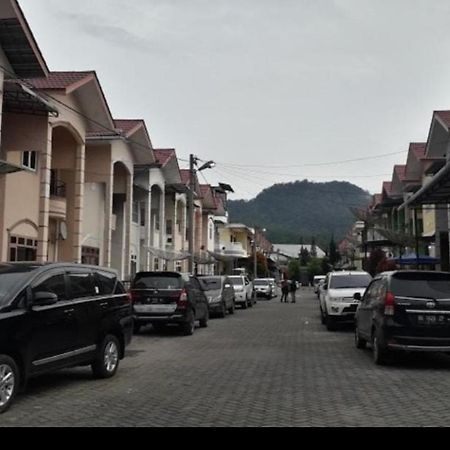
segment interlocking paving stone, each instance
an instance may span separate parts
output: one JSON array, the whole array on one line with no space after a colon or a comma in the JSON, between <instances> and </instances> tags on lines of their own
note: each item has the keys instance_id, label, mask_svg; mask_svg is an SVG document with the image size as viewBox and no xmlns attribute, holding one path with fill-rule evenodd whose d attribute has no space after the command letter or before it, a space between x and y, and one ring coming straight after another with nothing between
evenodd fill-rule
<instances>
[{"instance_id":1,"label":"interlocking paving stone","mask_svg":"<svg viewBox=\"0 0 450 450\"><path fill-rule=\"evenodd\" d=\"M0 426L89 426L112 427L123 426L194 427L331 426L449 426L450 419L450 358L442 355L402 355L390 366L380 367L373 365L370 348L363 351L355 349L351 327L330 333L320 323L317 298L310 289L302 288L297 304L281 304L278 299L267 301L262 300L252 309L236 311L234 316L211 320L207 329L197 328L193 336L185 337L175 332L156 334L149 327L134 338L116 376L109 380L94 380L88 368L76 368L40 377L30 382L27 392L18 396L10 411L0 416Z\"/></svg>"}]
</instances>

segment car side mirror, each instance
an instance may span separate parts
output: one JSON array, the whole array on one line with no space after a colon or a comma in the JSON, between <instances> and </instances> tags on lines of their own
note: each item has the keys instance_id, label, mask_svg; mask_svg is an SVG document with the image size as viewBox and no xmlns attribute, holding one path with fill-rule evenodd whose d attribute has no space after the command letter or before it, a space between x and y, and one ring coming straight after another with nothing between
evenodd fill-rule
<instances>
[{"instance_id":1,"label":"car side mirror","mask_svg":"<svg viewBox=\"0 0 450 450\"><path fill-rule=\"evenodd\" d=\"M360 293L355 293L353 297L355 299L353 300L361 301L362 299L362 297Z\"/></svg>"},{"instance_id":2,"label":"car side mirror","mask_svg":"<svg viewBox=\"0 0 450 450\"><path fill-rule=\"evenodd\" d=\"M38 292L33 295L33 306L49 306L57 303L58 299L57 295L51 292Z\"/></svg>"}]
</instances>

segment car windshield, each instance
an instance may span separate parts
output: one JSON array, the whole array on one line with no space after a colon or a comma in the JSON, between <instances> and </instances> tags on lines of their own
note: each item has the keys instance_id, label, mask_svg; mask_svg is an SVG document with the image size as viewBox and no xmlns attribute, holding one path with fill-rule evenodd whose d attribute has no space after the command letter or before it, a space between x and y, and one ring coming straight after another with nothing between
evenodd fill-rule
<instances>
[{"instance_id":1,"label":"car windshield","mask_svg":"<svg viewBox=\"0 0 450 450\"><path fill-rule=\"evenodd\" d=\"M270 281L268 280L255 280L254 283L255 286L268 286L270 283Z\"/></svg>"},{"instance_id":2,"label":"car windshield","mask_svg":"<svg viewBox=\"0 0 450 450\"><path fill-rule=\"evenodd\" d=\"M9 273L0 273L0 306L4 306L8 304L11 299L11 294L15 294L16 292L24 283L28 277L28 274L23 272L11 272Z\"/></svg>"},{"instance_id":3,"label":"car windshield","mask_svg":"<svg viewBox=\"0 0 450 450\"><path fill-rule=\"evenodd\" d=\"M219 290L221 289L221 279L219 278L209 278L201 277L203 278L199 278L200 283L204 291L208 291Z\"/></svg>"},{"instance_id":4,"label":"car windshield","mask_svg":"<svg viewBox=\"0 0 450 450\"><path fill-rule=\"evenodd\" d=\"M450 299L450 274L442 274L438 273L432 274L416 274L399 273L393 276L391 285L391 289L394 294L399 296L440 299Z\"/></svg>"},{"instance_id":5,"label":"car windshield","mask_svg":"<svg viewBox=\"0 0 450 450\"><path fill-rule=\"evenodd\" d=\"M179 276L169 276L148 274L144 274L140 276L138 275L135 280L132 287L135 289L182 289L182 278Z\"/></svg>"},{"instance_id":6,"label":"car windshield","mask_svg":"<svg viewBox=\"0 0 450 450\"><path fill-rule=\"evenodd\" d=\"M242 286L244 283L242 278L240 277L235 278L231 277L230 280L234 287L235 286Z\"/></svg>"},{"instance_id":7,"label":"car windshield","mask_svg":"<svg viewBox=\"0 0 450 450\"><path fill-rule=\"evenodd\" d=\"M371 280L371 275L365 274L353 275L343 275L335 276L331 277L330 286L328 286L332 289L357 288L364 288L368 286Z\"/></svg>"}]
</instances>

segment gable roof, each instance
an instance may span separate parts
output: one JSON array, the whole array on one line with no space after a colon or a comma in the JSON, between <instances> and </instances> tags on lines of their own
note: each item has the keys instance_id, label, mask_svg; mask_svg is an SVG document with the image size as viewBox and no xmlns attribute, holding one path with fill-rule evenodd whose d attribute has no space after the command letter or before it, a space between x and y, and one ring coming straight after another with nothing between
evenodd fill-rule
<instances>
[{"instance_id":1,"label":"gable roof","mask_svg":"<svg viewBox=\"0 0 450 450\"><path fill-rule=\"evenodd\" d=\"M16 0L3 0L0 11L0 45L12 69L18 77L46 76L49 72L48 67L32 32L20 6Z\"/></svg>"},{"instance_id":2,"label":"gable roof","mask_svg":"<svg viewBox=\"0 0 450 450\"><path fill-rule=\"evenodd\" d=\"M158 163L164 168L169 162L172 158L176 157L176 154L175 149L154 149L154 151L155 157Z\"/></svg>"},{"instance_id":3,"label":"gable roof","mask_svg":"<svg viewBox=\"0 0 450 450\"><path fill-rule=\"evenodd\" d=\"M450 111L448 110L444 111L434 111L434 115L438 117L445 125L448 128L450 128Z\"/></svg>"},{"instance_id":4,"label":"gable roof","mask_svg":"<svg viewBox=\"0 0 450 450\"><path fill-rule=\"evenodd\" d=\"M50 73L45 77L39 77L29 78L25 80L27 82L37 89L46 90L63 90L69 93L97 77L95 71L55 71Z\"/></svg>"},{"instance_id":5,"label":"gable roof","mask_svg":"<svg viewBox=\"0 0 450 450\"><path fill-rule=\"evenodd\" d=\"M426 158L425 157L426 153L426 149L427 143L411 143L410 146L409 150L413 152L418 159Z\"/></svg>"},{"instance_id":6,"label":"gable roof","mask_svg":"<svg viewBox=\"0 0 450 450\"><path fill-rule=\"evenodd\" d=\"M406 178L406 165L395 165L394 168L394 172L398 177L400 181L404 181Z\"/></svg>"}]
</instances>

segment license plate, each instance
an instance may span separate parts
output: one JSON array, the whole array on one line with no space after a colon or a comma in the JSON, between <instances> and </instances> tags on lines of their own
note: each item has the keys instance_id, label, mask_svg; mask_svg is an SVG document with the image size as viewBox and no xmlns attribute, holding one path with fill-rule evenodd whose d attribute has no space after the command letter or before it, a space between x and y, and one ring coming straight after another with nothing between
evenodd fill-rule
<instances>
[{"instance_id":1,"label":"license plate","mask_svg":"<svg viewBox=\"0 0 450 450\"><path fill-rule=\"evenodd\" d=\"M171 313L175 311L177 306L175 305L134 305L134 309L136 313Z\"/></svg>"},{"instance_id":2,"label":"license plate","mask_svg":"<svg viewBox=\"0 0 450 450\"><path fill-rule=\"evenodd\" d=\"M448 324L450 319L450 318L443 315L418 315L417 318L417 323L420 325L441 325Z\"/></svg>"}]
</instances>

